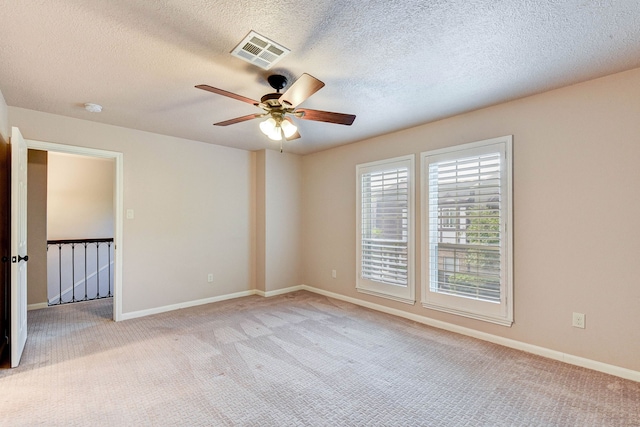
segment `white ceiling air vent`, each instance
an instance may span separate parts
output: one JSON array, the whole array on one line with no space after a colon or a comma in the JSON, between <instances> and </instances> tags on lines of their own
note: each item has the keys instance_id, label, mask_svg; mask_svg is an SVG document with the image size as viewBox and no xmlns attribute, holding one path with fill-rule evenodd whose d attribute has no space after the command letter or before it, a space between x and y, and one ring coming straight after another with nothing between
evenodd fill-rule
<instances>
[{"instance_id":1,"label":"white ceiling air vent","mask_svg":"<svg viewBox=\"0 0 640 427\"><path fill-rule=\"evenodd\" d=\"M232 50L231 54L241 59L264 69L269 69L286 55L290 53L290 50L259 34L252 31Z\"/></svg>"}]
</instances>

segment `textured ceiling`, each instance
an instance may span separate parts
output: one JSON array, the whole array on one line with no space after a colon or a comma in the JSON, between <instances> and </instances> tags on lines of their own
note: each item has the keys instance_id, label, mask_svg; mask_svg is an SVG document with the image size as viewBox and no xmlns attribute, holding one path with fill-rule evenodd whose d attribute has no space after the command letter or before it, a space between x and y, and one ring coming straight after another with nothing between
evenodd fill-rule
<instances>
[{"instance_id":1,"label":"textured ceiling","mask_svg":"<svg viewBox=\"0 0 640 427\"><path fill-rule=\"evenodd\" d=\"M286 144L286 152L308 153L421 124L460 113L640 66L640 4L635 0L406 0L402 1L278 0L255 1L237 0L70 0L64 1L0 0L0 89L9 105L250 150L278 147L259 132L257 119L225 127L213 127L212 123L262 111L250 105L193 88L198 84L207 84L254 99L272 91L264 79L276 70L294 79L306 72L327 83L325 87L303 103L303 107L358 115L352 127L297 120L302 138ZM231 56L230 52L252 29L292 50L290 54L268 72ZM100 103L105 109L98 115L83 109L85 102Z\"/></svg>"}]
</instances>

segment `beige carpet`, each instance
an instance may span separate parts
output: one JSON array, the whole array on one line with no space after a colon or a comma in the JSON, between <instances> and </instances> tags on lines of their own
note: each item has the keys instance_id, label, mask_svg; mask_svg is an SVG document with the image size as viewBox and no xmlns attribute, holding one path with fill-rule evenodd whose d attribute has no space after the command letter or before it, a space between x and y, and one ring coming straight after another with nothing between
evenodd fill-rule
<instances>
[{"instance_id":1,"label":"beige carpet","mask_svg":"<svg viewBox=\"0 0 640 427\"><path fill-rule=\"evenodd\" d=\"M29 312L29 338L20 368L0 371L0 425L7 426L224 426L229 425L252 426L640 426L640 384L472 339L306 292L269 298L249 297L116 323L111 321L111 300L102 300Z\"/></svg>"}]
</instances>

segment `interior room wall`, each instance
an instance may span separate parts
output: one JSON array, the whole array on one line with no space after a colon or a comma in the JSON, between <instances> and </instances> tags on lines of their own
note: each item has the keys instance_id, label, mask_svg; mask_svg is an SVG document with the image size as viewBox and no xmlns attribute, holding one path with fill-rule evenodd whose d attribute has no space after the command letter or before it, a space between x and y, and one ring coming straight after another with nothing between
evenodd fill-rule
<instances>
[{"instance_id":1,"label":"interior room wall","mask_svg":"<svg viewBox=\"0 0 640 427\"><path fill-rule=\"evenodd\" d=\"M50 152L48 162L47 217L47 236L48 240L72 239L113 238L114 222L113 199L114 195L115 161L111 159L98 158L62 153Z\"/></svg>"},{"instance_id":2,"label":"interior room wall","mask_svg":"<svg viewBox=\"0 0 640 427\"><path fill-rule=\"evenodd\" d=\"M480 110L407 130L336 148L303 157L303 283L327 291L572 355L640 372L640 288L633 269L640 251L640 229L636 225L640 212L640 199L635 188L640 181L640 68L622 73ZM514 303L515 323L510 328L423 308L420 303L420 225L416 233L416 285L418 302L412 306L356 292L356 211L355 168L357 164L413 153L418 157L423 151L496 137L514 135ZM572 312L586 313L586 329L572 328ZM337 278L331 278L331 269L337 269ZM416 205L419 213L420 195L418 190ZM420 167L416 164L416 176L420 177Z\"/></svg>"},{"instance_id":3,"label":"interior room wall","mask_svg":"<svg viewBox=\"0 0 640 427\"><path fill-rule=\"evenodd\" d=\"M266 150L255 151L255 240L256 244L255 253L255 265L256 275L255 286L257 291L266 292L266 160Z\"/></svg>"},{"instance_id":4,"label":"interior room wall","mask_svg":"<svg viewBox=\"0 0 640 427\"><path fill-rule=\"evenodd\" d=\"M29 149L28 153L27 178L27 245L29 257L28 270L27 304L39 306L47 303L47 174L48 152Z\"/></svg>"},{"instance_id":5,"label":"interior room wall","mask_svg":"<svg viewBox=\"0 0 640 427\"><path fill-rule=\"evenodd\" d=\"M271 150L261 150L256 153L256 236L257 248L256 252L257 290L267 293L301 284L301 194L302 190L301 183L302 172L301 167L301 156L289 153L282 153Z\"/></svg>"},{"instance_id":6,"label":"interior room wall","mask_svg":"<svg viewBox=\"0 0 640 427\"><path fill-rule=\"evenodd\" d=\"M10 134L10 129L8 115L8 107L1 91L0 92L0 142L3 140L8 143Z\"/></svg>"},{"instance_id":7,"label":"interior room wall","mask_svg":"<svg viewBox=\"0 0 640 427\"><path fill-rule=\"evenodd\" d=\"M124 209L134 210L134 219L124 219L122 244L123 268L122 306L124 314L249 290L253 288L251 271L253 266L251 247L252 160L250 152L167 136L13 107L9 107L9 122L20 128L25 138L35 140L121 152L124 159ZM214 274L214 283L207 283L208 273Z\"/></svg>"},{"instance_id":8,"label":"interior room wall","mask_svg":"<svg viewBox=\"0 0 640 427\"><path fill-rule=\"evenodd\" d=\"M301 284L301 205L302 183L301 156L289 153L282 153L272 150L264 150L266 159L265 182L266 221L265 234L265 261L266 265L265 292L273 291Z\"/></svg>"}]
</instances>

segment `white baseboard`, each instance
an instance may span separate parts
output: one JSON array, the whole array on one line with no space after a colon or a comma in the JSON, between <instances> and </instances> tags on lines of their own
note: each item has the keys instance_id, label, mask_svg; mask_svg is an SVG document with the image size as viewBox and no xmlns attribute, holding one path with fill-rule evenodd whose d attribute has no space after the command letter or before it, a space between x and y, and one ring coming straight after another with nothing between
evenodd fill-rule
<instances>
[{"instance_id":1,"label":"white baseboard","mask_svg":"<svg viewBox=\"0 0 640 427\"><path fill-rule=\"evenodd\" d=\"M304 285L297 285L290 287L271 291L251 290L202 299L164 306L132 312L122 314L121 320L127 320L170 311L180 309L202 305L221 301L243 297L254 295L258 295L264 297L270 297L293 292L305 289Z\"/></svg>"},{"instance_id":2,"label":"white baseboard","mask_svg":"<svg viewBox=\"0 0 640 427\"><path fill-rule=\"evenodd\" d=\"M407 319L430 326L479 339L551 359L597 371L634 381L640 382L640 372L625 368L600 362L542 347L502 337L418 315L351 297L346 296L305 285L300 285L301 289L375 310Z\"/></svg>"},{"instance_id":3,"label":"white baseboard","mask_svg":"<svg viewBox=\"0 0 640 427\"><path fill-rule=\"evenodd\" d=\"M297 285L285 288L271 291L267 291L255 290L255 294L261 296L266 297L270 297L284 294L307 289L305 288L308 288L303 285Z\"/></svg>"},{"instance_id":4,"label":"white baseboard","mask_svg":"<svg viewBox=\"0 0 640 427\"><path fill-rule=\"evenodd\" d=\"M27 311L35 310L39 309L48 308L49 306L47 302L45 302L41 303L31 304L27 305Z\"/></svg>"},{"instance_id":5,"label":"white baseboard","mask_svg":"<svg viewBox=\"0 0 640 427\"><path fill-rule=\"evenodd\" d=\"M197 306L217 302L232 299L249 296L256 294L256 290L249 290L240 292L213 297L164 306L126 313L122 313L121 320L126 320L162 313L179 309Z\"/></svg>"}]
</instances>

